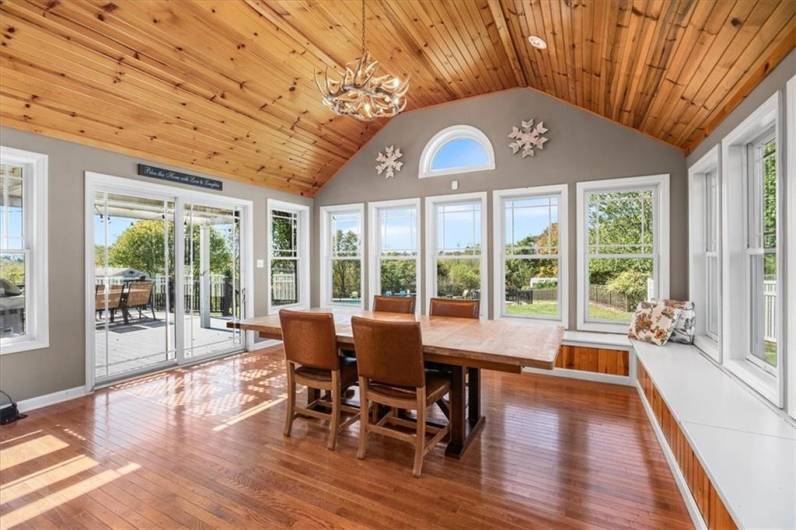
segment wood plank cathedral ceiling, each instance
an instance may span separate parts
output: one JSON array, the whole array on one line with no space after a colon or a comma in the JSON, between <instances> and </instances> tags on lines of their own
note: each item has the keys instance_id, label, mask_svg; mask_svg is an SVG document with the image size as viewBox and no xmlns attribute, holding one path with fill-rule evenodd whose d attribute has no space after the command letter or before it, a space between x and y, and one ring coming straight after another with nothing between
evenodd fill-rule
<instances>
[{"instance_id":1,"label":"wood plank cathedral ceiling","mask_svg":"<svg viewBox=\"0 0 796 530\"><path fill-rule=\"evenodd\" d=\"M366 124L334 115L322 105L311 75L323 63L340 65L359 56L359 2L343 0L0 0L0 124L70 140L196 170L311 196L387 121ZM532 87L690 151L794 46L796 39L796 0L367 0L368 47L389 72L410 77L409 110L518 86ZM538 34L549 43L544 52L530 46L527 37Z\"/></svg>"}]
</instances>

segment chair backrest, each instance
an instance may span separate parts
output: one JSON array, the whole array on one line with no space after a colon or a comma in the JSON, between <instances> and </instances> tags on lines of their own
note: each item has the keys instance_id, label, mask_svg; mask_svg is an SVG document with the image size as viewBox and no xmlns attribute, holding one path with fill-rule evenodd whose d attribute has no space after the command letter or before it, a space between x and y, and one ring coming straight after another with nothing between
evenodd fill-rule
<instances>
[{"instance_id":1,"label":"chair backrest","mask_svg":"<svg viewBox=\"0 0 796 530\"><path fill-rule=\"evenodd\" d=\"M149 303L150 298L154 282L146 280L139 280L128 283L127 306L132 307L145 305Z\"/></svg>"},{"instance_id":2,"label":"chair backrest","mask_svg":"<svg viewBox=\"0 0 796 530\"><path fill-rule=\"evenodd\" d=\"M441 316L478 319L480 311L480 300L474 300L449 299L439 298L432 298L430 301L430 316Z\"/></svg>"},{"instance_id":3,"label":"chair backrest","mask_svg":"<svg viewBox=\"0 0 796 530\"><path fill-rule=\"evenodd\" d=\"M389 322L353 316L351 321L352 325L358 369L359 375L384 384L417 388L425 385L425 377L422 348L420 322Z\"/></svg>"},{"instance_id":4,"label":"chair backrest","mask_svg":"<svg viewBox=\"0 0 796 530\"><path fill-rule=\"evenodd\" d=\"M284 309L279 312L284 348L287 360L311 367L331 370L340 368L340 361L338 353L336 334L333 315L329 313L294 311Z\"/></svg>"},{"instance_id":5,"label":"chair backrest","mask_svg":"<svg viewBox=\"0 0 796 530\"><path fill-rule=\"evenodd\" d=\"M414 313L415 311L416 298L413 296L385 296L375 295L373 302L373 311L382 312L405 313Z\"/></svg>"},{"instance_id":6,"label":"chair backrest","mask_svg":"<svg viewBox=\"0 0 796 530\"><path fill-rule=\"evenodd\" d=\"M108 302L107 309L115 309L119 308L123 291L123 286L121 285L114 284L108 286ZM95 308L97 311L101 311L105 309L105 293L103 285L98 284L95 289Z\"/></svg>"}]
</instances>

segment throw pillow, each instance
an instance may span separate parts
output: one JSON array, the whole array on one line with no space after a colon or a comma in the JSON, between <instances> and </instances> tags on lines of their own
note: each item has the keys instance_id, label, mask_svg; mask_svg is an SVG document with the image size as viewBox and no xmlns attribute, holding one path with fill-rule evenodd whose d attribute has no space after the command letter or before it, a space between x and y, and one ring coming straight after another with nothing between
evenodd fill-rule
<instances>
[{"instance_id":1,"label":"throw pillow","mask_svg":"<svg viewBox=\"0 0 796 530\"><path fill-rule=\"evenodd\" d=\"M695 332L695 306L693 302L689 301L682 301L666 299L662 301L666 306L681 310L679 316L676 322L671 336L669 341L688 344L693 344Z\"/></svg>"},{"instance_id":2,"label":"throw pillow","mask_svg":"<svg viewBox=\"0 0 796 530\"><path fill-rule=\"evenodd\" d=\"M673 332L675 324L679 316L680 310L661 303L651 302L639 302L628 332L630 338L652 343L660 346L666 343Z\"/></svg>"}]
</instances>

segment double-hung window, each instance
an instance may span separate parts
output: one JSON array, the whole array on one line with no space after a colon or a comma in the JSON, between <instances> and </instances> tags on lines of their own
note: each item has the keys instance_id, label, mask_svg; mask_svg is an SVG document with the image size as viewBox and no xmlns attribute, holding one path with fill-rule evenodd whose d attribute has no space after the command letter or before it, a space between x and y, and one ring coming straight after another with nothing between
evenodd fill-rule
<instances>
[{"instance_id":1,"label":"double-hung window","mask_svg":"<svg viewBox=\"0 0 796 530\"><path fill-rule=\"evenodd\" d=\"M777 169L776 138L772 128L747 146L749 165L747 176L747 187L748 191L746 264L750 305L749 321L750 331L748 349L748 359L767 371L775 374L779 360L777 344L778 330L778 304L776 303L779 279L777 253L777 188L778 184Z\"/></svg>"},{"instance_id":2,"label":"double-hung window","mask_svg":"<svg viewBox=\"0 0 796 530\"><path fill-rule=\"evenodd\" d=\"M639 301L668 297L668 174L578 183L578 328L584 330L625 333Z\"/></svg>"},{"instance_id":3,"label":"double-hung window","mask_svg":"<svg viewBox=\"0 0 796 530\"><path fill-rule=\"evenodd\" d=\"M494 262L495 316L536 318L556 320L567 326L567 307L567 185L495 191L493 196Z\"/></svg>"},{"instance_id":4,"label":"double-hung window","mask_svg":"<svg viewBox=\"0 0 796 530\"><path fill-rule=\"evenodd\" d=\"M483 236L486 231L486 193L481 193L426 197L426 239L428 243L427 264L427 298L437 297L463 299L481 299L481 315L486 316L487 261L483 243Z\"/></svg>"},{"instance_id":5,"label":"double-hung window","mask_svg":"<svg viewBox=\"0 0 796 530\"><path fill-rule=\"evenodd\" d=\"M369 203L370 264L369 279L371 301L375 295L398 296L417 296L420 279L420 255L418 237L419 213L419 199L410 199ZM421 304L416 304L419 310Z\"/></svg>"},{"instance_id":6,"label":"double-hung window","mask_svg":"<svg viewBox=\"0 0 796 530\"><path fill-rule=\"evenodd\" d=\"M719 343L721 324L721 228L719 158L718 147L714 147L689 168L689 274L690 296L697 309L695 344L704 352L716 361L720 362Z\"/></svg>"},{"instance_id":7,"label":"double-hung window","mask_svg":"<svg viewBox=\"0 0 796 530\"><path fill-rule=\"evenodd\" d=\"M783 404L784 383L783 370L783 258L781 250L782 236L782 192L779 108L779 93L776 93L722 140L722 206L723 216L722 263L723 301L722 352L724 365L778 407Z\"/></svg>"},{"instance_id":8,"label":"double-hung window","mask_svg":"<svg viewBox=\"0 0 796 530\"><path fill-rule=\"evenodd\" d=\"M0 354L48 347L48 335L47 204L47 156L0 146Z\"/></svg>"},{"instance_id":9,"label":"double-hung window","mask_svg":"<svg viewBox=\"0 0 796 530\"><path fill-rule=\"evenodd\" d=\"M271 311L287 307L309 307L309 284L310 280L309 261L309 206L268 199L269 256L268 281L269 295L269 306Z\"/></svg>"},{"instance_id":10,"label":"double-hung window","mask_svg":"<svg viewBox=\"0 0 796 530\"><path fill-rule=\"evenodd\" d=\"M321 302L324 306L339 306L357 308L363 307L363 273L362 268L363 244L364 208L362 204L321 207L321 253L322 257L321 276L322 295Z\"/></svg>"}]
</instances>

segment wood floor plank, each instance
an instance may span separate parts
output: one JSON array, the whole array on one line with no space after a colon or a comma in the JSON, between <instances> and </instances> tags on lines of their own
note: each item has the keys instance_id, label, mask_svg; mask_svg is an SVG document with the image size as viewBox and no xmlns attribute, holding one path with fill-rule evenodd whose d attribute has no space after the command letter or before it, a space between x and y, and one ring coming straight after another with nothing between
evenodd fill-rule
<instances>
[{"instance_id":1,"label":"wood floor plank","mask_svg":"<svg viewBox=\"0 0 796 530\"><path fill-rule=\"evenodd\" d=\"M20 456L18 462L5 468L0 483L9 500L0 504L0 527L18 523L18 528L319 528L691 528L690 519L635 390L627 387L541 376L483 372L483 406L487 419L483 432L461 461L445 457L442 447L428 453L422 479L411 478L412 448L398 441L372 436L366 460L356 460L358 424L341 433L336 452L325 450L326 425L314 419L297 419L291 439L282 437L285 383L283 355L280 346L124 382L87 397L31 412L30 418L0 429L0 452Z\"/></svg>"}]
</instances>

